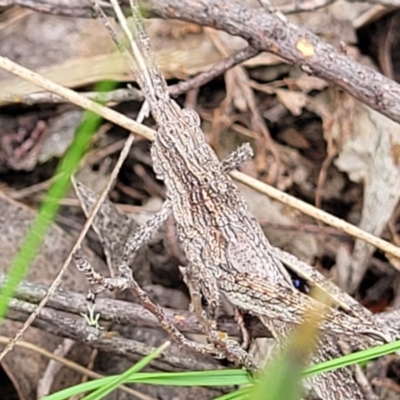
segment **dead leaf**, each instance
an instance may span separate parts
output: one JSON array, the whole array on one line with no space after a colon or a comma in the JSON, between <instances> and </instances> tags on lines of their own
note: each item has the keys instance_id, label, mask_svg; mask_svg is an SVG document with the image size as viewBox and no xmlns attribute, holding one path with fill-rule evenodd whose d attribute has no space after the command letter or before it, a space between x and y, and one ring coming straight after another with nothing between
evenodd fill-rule
<instances>
[{"instance_id":1,"label":"dead leaf","mask_svg":"<svg viewBox=\"0 0 400 400\"><path fill-rule=\"evenodd\" d=\"M346 137L338 157L334 162L337 167L348 174L350 179L355 182L364 182L364 190L362 216L359 227L379 237L387 224L400 198L400 162L394 155L393 149L400 144L400 125L346 95L348 101L353 103L354 115L351 119L352 126L351 135ZM339 277L341 287L352 292L357 288L367 268L369 259L374 249L373 247L358 239L353 250L351 266L346 271L346 275L342 274ZM338 120L334 118L334 124L339 124Z\"/></svg>"},{"instance_id":2,"label":"dead leaf","mask_svg":"<svg viewBox=\"0 0 400 400\"><path fill-rule=\"evenodd\" d=\"M288 90L282 89L277 89L276 94L280 102L295 116L299 116L302 112L302 108L306 106L307 102L307 97L304 93L300 92L296 92Z\"/></svg>"},{"instance_id":3,"label":"dead leaf","mask_svg":"<svg viewBox=\"0 0 400 400\"><path fill-rule=\"evenodd\" d=\"M328 83L324 80L314 76L311 76L307 74L302 74L299 78L295 80L295 83L298 88L307 93L313 90L318 90L318 91L322 90L328 86Z\"/></svg>"},{"instance_id":4,"label":"dead leaf","mask_svg":"<svg viewBox=\"0 0 400 400\"><path fill-rule=\"evenodd\" d=\"M308 140L297 130L294 128L289 128L285 130L278 134L278 138L286 143L292 147L299 149L308 149L310 148L310 144Z\"/></svg>"}]
</instances>

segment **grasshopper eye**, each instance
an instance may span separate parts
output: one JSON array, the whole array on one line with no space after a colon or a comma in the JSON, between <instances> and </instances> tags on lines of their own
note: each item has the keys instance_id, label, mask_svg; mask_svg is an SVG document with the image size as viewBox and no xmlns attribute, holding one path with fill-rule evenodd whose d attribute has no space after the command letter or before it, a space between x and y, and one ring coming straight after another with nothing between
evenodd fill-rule
<instances>
[{"instance_id":1,"label":"grasshopper eye","mask_svg":"<svg viewBox=\"0 0 400 400\"><path fill-rule=\"evenodd\" d=\"M208 176L210 175L205 175L204 177L203 175L202 182L205 185L212 185L212 177Z\"/></svg>"}]
</instances>

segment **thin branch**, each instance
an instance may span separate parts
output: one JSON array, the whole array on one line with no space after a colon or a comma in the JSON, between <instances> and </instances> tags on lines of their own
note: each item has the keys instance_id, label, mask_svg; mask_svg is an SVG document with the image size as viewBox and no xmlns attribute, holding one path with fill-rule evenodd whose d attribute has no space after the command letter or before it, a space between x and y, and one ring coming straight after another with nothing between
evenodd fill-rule
<instances>
[{"instance_id":1,"label":"thin branch","mask_svg":"<svg viewBox=\"0 0 400 400\"><path fill-rule=\"evenodd\" d=\"M12 5L30 9L38 12L55 15L78 18L94 18L93 8L86 3L80 0L60 1L58 5L54 0L50 2L45 0L0 0L0 6L4 7ZM284 14L289 14L301 12L307 12L317 10L335 2L337 0L298 0L292 4L288 4L277 7L271 7L270 11L278 11ZM380 5L388 7L396 8L400 7L400 0L363 0L363 2L375 5ZM99 0L99 4L107 15L112 15L112 9L109 2ZM347 0L348 3L360 2L360 0Z\"/></svg>"},{"instance_id":2,"label":"thin branch","mask_svg":"<svg viewBox=\"0 0 400 400\"><path fill-rule=\"evenodd\" d=\"M66 99L61 96L56 95L50 92L36 92L19 96L15 98L11 98L4 101L3 104L21 104L30 105L46 103L53 104L64 103ZM114 102L137 101L143 101L143 97L140 90L132 88L126 89L117 89L105 93L101 92L102 100L105 104ZM94 100L98 98L100 94L99 92L80 92L79 94L87 99Z\"/></svg>"},{"instance_id":3,"label":"thin branch","mask_svg":"<svg viewBox=\"0 0 400 400\"><path fill-rule=\"evenodd\" d=\"M50 393L55 379L63 367L63 363L59 363L53 359L50 359L41 375L40 379L38 381L36 389L36 396L38 399L42 399ZM58 345L54 350L54 355L62 359L67 355L76 343L73 339L65 338Z\"/></svg>"},{"instance_id":4,"label":"thin branch","mask_svg":"<svg viewBox=\"0 0 400 400\"><path fill-rule=\"evenodd\" d=\"M325 7L335 2L337 0L310 0L306 1L294 1L284 5L277 7L278 11L284 14L290 14L302 12L308 12L320 9Z\"/></svg>"},{"instance_id":5,"label":"thin branch","mask_svg":"<svg viewBox=\"0 0 400 400\"><path fill-rule=\"evenodd\" d=\"M41 308L39 318L34 321L32 325L60 337L70 338L89 345L100 350L123 356L128 359L136 361L144 357L153 352L155 348L138 341L111 334L93 327L88 326L86 322L82 317L76 318L70 318L61 313L49 308ZM214 363L212 357L199 357L193 353L181 351L175 346L164 353L152 363L157 369L170 371L179 369L188 370L198 370L215 369L218 365ZM10 303L14 310L22 310L18 313L14 312L10 313L9 319L22 321L26 318L26 314L30 314L35 311L36 305L13 299Z\"/></svg>"},{"instance_id":6,"label":"thin branch","mask_svg":"<svg viewBox=\"0 0 400 400\"><path fill-rule=\"evenodd\" d=\"M250 46L245 48L215 64L210 70L206 71L187 81L183 81L173 86L169 87L169 92L171 96L175 97L190 90L198 88L203 85L237 65L247 60L256 56L260 52Z\"/></svg>"},{"instance_id":7,"label":"thin branch","mask_svg":"<svg viewBox=\"0 0 400 400\"><path fill-rule=\"evenodd\" d=\"M13 5L31 9L38 12L76 18L92 18L95 16L92 8L88 2L83 2L79 0L60 1L58 5L56 1L36 0L0 0L0 6L4 7ZM99 1L99 4L107 11L111 10L109 2Z\"/></svg>"},{"instance_id":8,"label":"thin branch","mask_svg":"<svg viewBox=\"0 0 400 400\"><path fill-rule=\"evenodd\" d=\"M319 221L321 221L346 233L351 236L364 241L374 246L382 251L393 255L396 257L400 257L400 248L361 229L343 220L321 210L309 204L295 198L273 187L259 181L258 180L238 171L232 171L230 175L238 181L245 184L262 193L266 194L271 198L291 207ZM400 267L394 266L396 269L400 270Z\"/></svg>"},{"instance_id":9,"label":"thin branch","mask_svg":"<svg viewBox=\"0 0 400 400\"><path fill-rule=\"evenodd\" d=\"M100 320L110 322L118 322L118 324L139 327L156 329L161 328L156 317L139 304L106 298L98 298L96 301L96 312L100 314ZM54 293L47 303L47 307L77 315L87 312L87 300L85 295L69 291L63 290ZM169 320L175 324L181 332L191 334L202 334L203 331L197 319L193 313L185 310L174 310L170 308L164 308L164 312ZM24 281L20 283L15 293L15 298L22 301L36 304L39 303L48 291L48 286ZM248 320L248 328L252 337L271 337L270 333L255 317ZM236 323L233 321L225 319L219 319L217 328L231 336L240 337L240 331ZM4 282L5 276L0 274L0 287ZM13 309L16 311L23 311L20 309Z\"/></svg>"},{"instance_id":10,"label":"thin branch","mask_svg":"<svg viewBox=\"0 0 400 400\"><path fill-rule=\"evenodd\" d=\"M193 89L199 88L235 66L259 54L259 51L249 46L240 50L236 53L218 62L211 68L186 81L182 81L168 88L169 93L172 97L176 97ZM37 92L11 98L3 102L6 104L23 104L30 105L44 103L50 103L54 104L66 102L64 97L48 92ZM133 88L125 89L118 89L105 93L101 93L102 100L105 104L113 102L138 101L143 101L144 98L140 90ZM94 100L98 98L99 92L80 92L79 94L87 99Z\"/></svg>"},{"instance_id":11,"label":"thin branch","mask_svg":"<svg viewBox=\"0 0 400 400\"><path fill-rule=\"evenodd\" d=\"M96 303L96 310L100 315L100 321L109 322L117 322L121 325L155 329L160 328L157 318L138 304L107 298L97 298ZM32 308L48 293L48 286L41 284L24 281L19 284L15 294L15 298L10 305L10 311L15 312L29 313ZM87 301L85 295L67 290L56 291L47 303L47 308L52 308L54 312L58 311L75 315L80 315L87 310ZM185 310L176 310L169 308L164 308L165 315L183 332L190 334L203 334L202 328L193 313ZM264 337L271 337L271 334L257 318L246 318L246 326L253 338ZM400 310L385 312L376 315L377 320L392 327L400 332ZM239 337L240 333L237 323L231 320L221 318L217 321L219 330L225 332L230 336ZM0 273L0 288L6 277ZM37 320L42 321L40 313Z\"/></svg>"}]
</instances>

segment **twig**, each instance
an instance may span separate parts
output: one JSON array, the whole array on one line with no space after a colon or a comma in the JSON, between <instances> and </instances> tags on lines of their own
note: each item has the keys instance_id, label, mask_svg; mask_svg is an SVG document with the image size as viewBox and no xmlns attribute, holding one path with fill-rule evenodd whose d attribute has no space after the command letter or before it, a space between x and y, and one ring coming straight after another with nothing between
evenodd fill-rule
<instances>
[{"instance_id":1,"label":"twig","mask_svg":"<svg viewBox=\"0 0 400 400\"><path fill-rule=\"evenodd\" d=\"M55 15L77 18L92 18L94 14L92 7L79 0L66 2L62 1L57 2L53 0L49 2L41 0L0 0L0 6L9 6L13 5L30 9L39 12ZM271 7L271 11L278 11L284 14L290 14L298 12L303 12L316 10L335 2L335 0L314 0L302 1L298 0L295 4L289 4L277 7ZM400 7L400 0L364 0L365 3L382 5L383 6L396 8ZM111 14L111 8L109 3L104 1L98 1L99 5L105 10L106 14ZM350 3L355 2L359 2L359 0L346 0Z\"/></svg>"},{"instance_id":2,"label":"twig","mask_svg":"<svg viewBox=\"0 0 400 400\"><path fill-rule=\"evenodd\" d=\"M67 2L60 1L59 5L55 1L31 0L0 0L0 6L4 7L13 5L23 7L34 10L38 12L77 18L89 18L94 16L93 10L90 5L86 4L80 0L71 0ZM103 1L98 1L105 11L110 10L110 4Z\"/></svg>"},{"instance_id":3,"label":"twig","mask_svg":"<svg viewBox=\"0 0 400 400\"><path fill-rule=\"evenodd\" d=\"M294 1L290 3L277 7L277 10L284 14L290 14L302 12L308 12L320 9L325 7L335 2L337 0L310 0L306 1Z\"/></svg>"},{"instance_id":4,"label":"twig","mask_svg":"<svg viewBox=\"0 0 400 400\"><path fill-rule=\"evenodd\" d=\"M101 316L102 321L114 322L118 321L119 324L146 328L159 329L159 324L156 318L148 311L138 304L106 298L98 298L96 301L96 310ZM62 291L56 291L48 301L47 306L63 312L66 312L78 315L87 311L87 300L85 295L69 291L64 290ZM165 314L183 333L202 334L202 329L193 313L185 310L174 310L170 308L164 308ZM18 287L15 294L15 298L22 301L36 304L45 296L48 291L48 286L24 281ZM270 337L271 335L264 326L255 319L251 318L248 322L249 327L252 337ZM237 325L233 321L221 318L218 322L218 328L232 336L239 336L240 332ZM22 309L11 306L11 309L17 311L27 311ZM4 276L0 275L0 287L4 282Z\"/></svg>"},{"instance_id":5,"label":"twig","mask_svg":"<svg viewBox=\"0 0 400 400\"><path fill-rule=\"evenodd\" d=\"M132 339L128 339L88 326L86 322L83 318L71 318L67 317L61 313L45 307L40 312L40 319L33 321L33 326L37 327L57 336L71 338L82 343L87 343L91 346L100 350L123 356L128 359L136 361L153 352L155 349L154 347ZM191 353L179 351L176 347L170 350L153 362L154 367L163 370L203 370L216 368L216 363L212 363L212 358L206 357L202 358L194 357ZM11 303L12 309L21 309L24 313L17 313L13 312L11 316L13 320L21 321L25 319L25 313L32 314L35 310L36 306L32 304L12 299Z\"/></svg>"},{"instance_id":6,"label":"twig","mask_svg":"<svg viewBox=\"0 0 400 400\"><path fill-rule=\"evenodd\" d=\"M178 96L180 94L188 92L189 90L197 88L207 83L224 72L245 61L256 56L259 52L259 51L250 46L249 46L241 50L231 56L229 56L217 63L210 69L185 82L185 80L175 85L171 86L168 90L170 95L174 97Z\"/></svg>"},{"instance_id":7,"label":"twig","mask_svg":"<svg viewBox=\"0 0 400 400\"><path fill-rule=\"evenodd\" d=\"M138 304L107 298L98 298L96 302L96 311L101 314L101 321L117 322L122 325L130 325L139 327L159 329L159 324L154 316ZM65 290L61 291L56 291L47 303L47 307L64 312L79 315L87 310L87 305L86 296L80 293ZM45 295L48 291L48 286L30 282L22 281L16 290L15 295L15 299L22 300L22 302L15 302L10 305L10 310L28 313L29 309L23 308L21 304L38 303ZM195 316L191 312L184 310L174 310L170 308L165 308L164 310L169 319L174 322L179 329L185 333L198 334L202 332L201 328ZM400 310L396 310L377 314L376 317L381 323L385 323L400 331ZM250 320L246 320L246 324L250 332L252 337L272 337L267 330L256 318ZM218 322L218 329L228 333L231 336L239 336L240 332L236 323L231 320L221 319ZM0 273L0 287L4 282L5 276ZM30 307L34 307L34 304L30 304Z\"/></svg>"},{"instance_id":8,"label":"twig","mask_svg":"<svg viewBox=\"0 0 400 400\"><path fill-rule=\"evenodd\" d=\"M54 94L50 92L35 92L6 100L5 103L16 104L14 103L21 104L32 105L36 104L47 103L56 104L65 102L65 98ZM143 101L143 97L140 91L133 88L127 89L118 89L105 93L101 92L102 100L105 104L113 102L136 101ZM84 97L93 100L97 99L99 96L99 92L80 92L79 94Z\"/></svg>"},{"instance_id":9,"label":"twig","mask_svg":"<svg viewBox=\"0 0 400 400\"><path fill-rule=\"evenodd\" d=\"M259 54L259 51L249 46L230 56L218 62L211 68L186 81L182 81L168 88L169 94L174 97L176 97L193 89L199 88L231 68ZM65 98L50 92L37 92L10 98L8 101L11 104L24 104L29 105L45 103L51 103L53 104L65 102ZM143 101L143 96L140 90L134 88L113 90L106 93L101 93L102 100L105 104L113 102L138 101ZM98 98L99 92L79 92L80 95L88 99L94 100Z\"/></svg>"},{"instance_id":10,"label":"twig","mask_svg":"<svg viewBox=\"0 0 400 400\"><path fill-rule=\"evenodd\" d=\"M49 394L55 378L64 365L52 359L51 359L42 374L42 375L37 384L36 395L39 400ZM61 342L53 352L54 355L63 358L71 349L74 346L75 342L74 340L66 338Z\"/></svg>"}]
</instances>

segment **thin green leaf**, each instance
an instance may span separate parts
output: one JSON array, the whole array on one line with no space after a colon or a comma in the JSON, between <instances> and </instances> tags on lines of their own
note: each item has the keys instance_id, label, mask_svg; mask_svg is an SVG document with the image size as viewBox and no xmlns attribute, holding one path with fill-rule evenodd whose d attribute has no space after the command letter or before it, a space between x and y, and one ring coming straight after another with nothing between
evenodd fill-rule
<instances>
[{"instance_id":1,"label":"thin green leaf","mask_svg":"<svg viewBox=\"0 0 400 400\"><path fill-rule=\"evenodd\" d=\"M155 385L182 386L228 386L249 384L255 381L247 371L240 369L227 369L225 370L197 371L187 372L155 373L138 373L131 377L130 382L137 382Z\"/></svg>"},{"instance_id":2,"label":"thin green leaf","mask_svg":"<svg viewBox=\"0 0 400 400\"><path fill-rule=\"evenodd\" d=\"M203 386L207 387L216 386L228 386L243 385L253 383L254 379L247 371L240 369L230 369L228 370L194 371L190 372L144 372L136 373L127 380L126 383L138 383L155 385L178 386ZM47 396L43 400L63 400L73 396L95 390L110 383L110 382L118 376L113 376L94 380L94 381L83 383Z\"/></svg>"},{"instance_id":3,"label":"thin green leaf","mask_svg":"<svg viewBox=\"0 0 400 400\"><path fill-rule=\"evenodd\" d=\"M330 371L352 365L367 362L377 358L394 352L400 350L400 340L399 340L392 343L381 345L365 350L357 352L331 360L315 365L306 369L304 377L307 377Z\"/></svg>"},{"instance_id":4,"label":"thin green leaf","mask_svg":"<svg viewBox=\"0 0 400 400\"><path fill-rule=\"evenodd\" d=\"M154 359L160 355L166 348L170 346L170 342L168 341L159 347L152 353L145 357L137 363L122 374L119 375L106 384L102 386L94 392L84 398L83 400L97 400L102 398L117 388L122 384L128 381L131 376L136 373L150 363Z\"/></svg>"}]
</instances>

